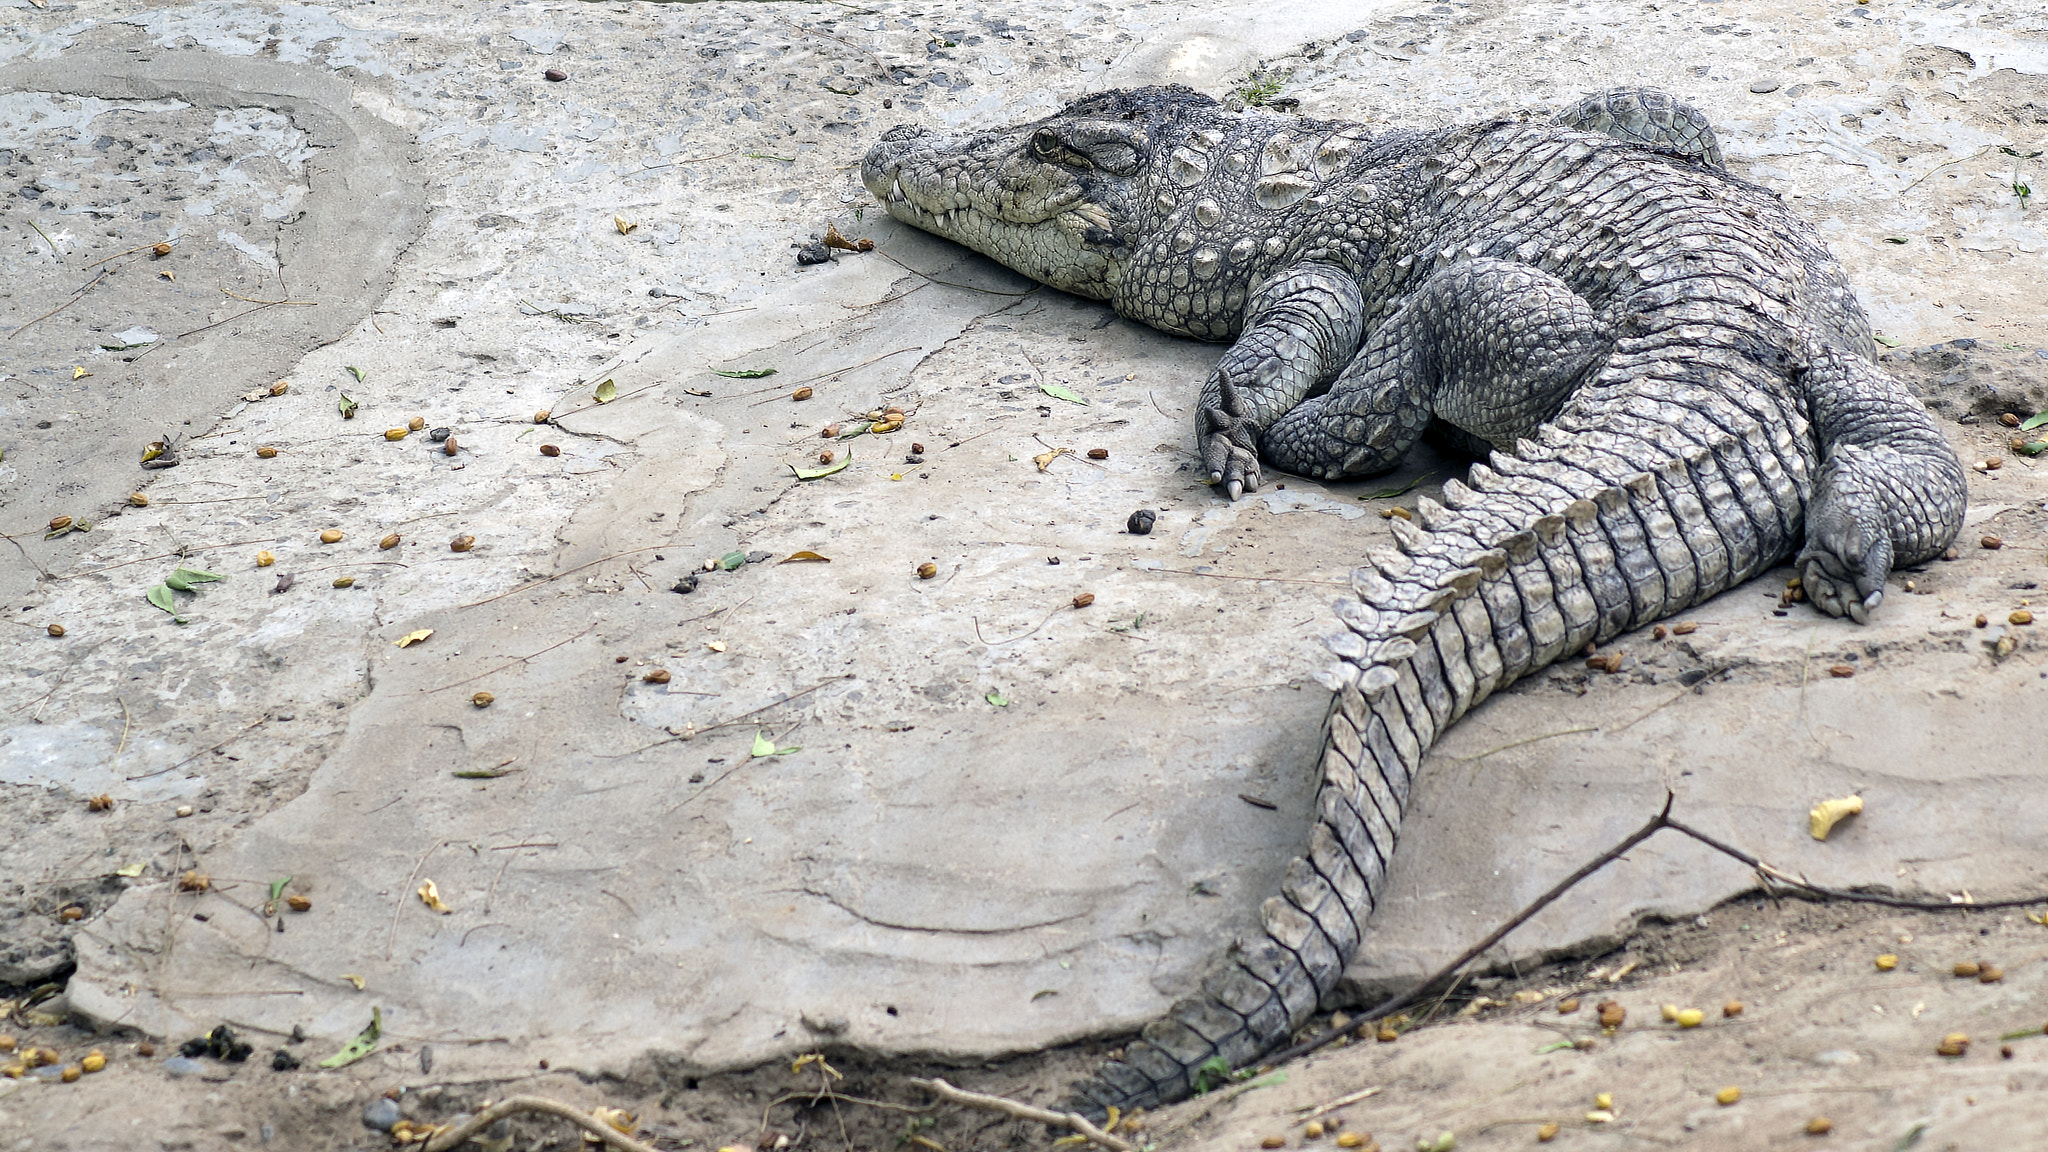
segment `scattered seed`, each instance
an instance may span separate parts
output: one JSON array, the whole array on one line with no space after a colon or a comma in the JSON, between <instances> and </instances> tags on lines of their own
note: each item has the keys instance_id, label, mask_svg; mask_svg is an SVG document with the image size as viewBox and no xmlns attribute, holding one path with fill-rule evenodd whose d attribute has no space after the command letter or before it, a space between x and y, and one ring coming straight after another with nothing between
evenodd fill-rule
<instances>
[{"instance_id":1,"label":"scattered seed","mask_svg":"<svg viewBox=\"0 0 2048 1152\"><path fill-rule=\"evenodd\" d=\"M1742 1093L1740 1088L1736 1086L1728 1086L1720 1089L1715 1095L1716 1102L1724 1107L1737 1103L1741 1098Z\"/></svg>"},{"instance_id":2,"label":"scattered seed","mask_svg":"<svg viewBox=\"0 0 2048 1152\"><path fill-rule=\"evenodd\" d=\"M1982 463L1987 471L2000 469L2002 466L2002 458L1998 457L1988 457Z\"/></svg>"},{"instance_id":3,"label":"scattered seed","mask_svg":"<svg viewBox=\"0 0 2048 1152\"><path fill-rule=\"evenodd\" d=\"M1096 460L1106 460L1110 454L1106 448L1094 448L1088 450L1086 454L1089 459Z\"/></svg>"},{"instance_id":4,"label":"scattered seed","mask_svg":"<svg viewBox=\"0 0 2048 1152\"><path fill-rule=\"evenodd\" d=\"M344 538L344 533L337 529L329 529L321 532L319 538L322 544L331 544L339 542Z\"/></svg>"},{"instance_id":5,"label":"scattered seed","mask_svg":"<svg viewBox=\"0 0 2048 1152\"><path fill-rule=\"evenodd\" d=\"M1611 652L1590 657L1586 661L1587 668L1611 674L1619 672L1625 660L1625 654L1617 652Z\"/></svg>"},{"instance_id":6,"label":"scattered seed","mask_svg":"<svg viewBox=\"0 0 2048 1152\"><path fill-rule=\"evenodd\" d=\"M1569 998L1560 1002L1556 1007L1559 1014L1567 1015L1576 1013L1582 1004L1578 998Z\"/></svg>"},{"instance_id":7,"label":"scattered seed","mask_svg":"<svg viewBox=\"0 0 2048 1152\"><path fill-rule=\"evenodd\" d=\"M1993 647L1994 655L2001 659L2011 654L2017 648L2017 637L2009 634L1999 637Z\"/></svg>"},{"instance_id":8,"label":"scattered seed","mask_svg":"<svg viewBox=\"0 0 2048 1152\"><path fill-rule=\"evenodd\" d=\"M1284 1138L1280 1136L1266 1136L1261 1141L1261 1149L1277 1149L1284 1148L1286 1143Z\"/></svg>"},{"instance_id":9,"label":"scattered seed","mask_svg":"<svg viewBox=\"0 0 2048 1152\"><path fill-rule=\"evenodd\" d=\"M189 892L204 892L210 887L210 878L206 875L193 870L187 870L180 878L177 884L178 891Z\"/></svg>"},{"instance_id":10,"label":"scattered seed","mask_svg":"<svg viewBox=\"0 0 2048 1152\"><path fill-rule=\"evenodd\" d=\"M665 684L670 682L671 676L667 670L662 668L654 668L643 674L641 678L644 682L655 684Z\"/></svg>"},{"instance_id":11,"label":"scattered seed","mask_svg":"<svg viewBox=\"0 0 2048 1152\"><path fill-rule=\"evenodd\" d=\"M1376 1032L1377 1042L1386 1043L1396 1042L1399 1038L1399 1033L1393 1028L1382 1025Z\"/></svg>"},{"instance_id":12,"label":"scattered seed","mask_svg":"<svg viewBox=\"0 0 2048 1152\"><path fill-rule=\"evenodd\" d=\"M1739 1017L1744 1011L1744 1004L1738 1000L1731 1000L1724 1003L1722 1011L1725 1018Z\"/></svg>"},{"instance_id":13,"label":"scattered seed","mask_svg":"<svg viewBox=\"0 0 2048 1152\"><path fill-rule=\"evenodd\" d=\"M1984 614L1977 614L1974 620L1974 626L1980 629L1988 627L1988 617Z\"/></svg>"},{"instance_id":14,"label":"scattered seed","mask_svg":"<svg viewBox=\"0 0 2048 1152\"><path fill-rule=\"evenodd\" d=\"M840 434L842 429L840 423L831 423L826 425L821 429L820 434L821 438L830 439L836 439Z\"/></svg>"},{"instance_id":15,"label":"scattered seed","mask_svg":"<svg viewBox=\"0 0 2048 1152\"><path fill-rule=\"evenodd\" d=\"M80 1061L80 1066L85 1073L97 1073L106 1067L107 1059L104 1053L98 1049L94 1049Z\"/></svg>"},{"instance_id":16,"label":"scattered seed","mask_svg":"<svg viewBox=\"0 0 2048 1152\"><path fill-rule=\"evenodd\" d=\"M189 805L182 805L175 808L175 817L182 818L190 817L193 813L194 809Z\"/></svg>"},{"instance_id":17,"label":"scattered seed","mask_svg":"<svg viewBox=\"0 0 2048 1152\"><path fill-rule=\"evenodd\" d=\"M408 421L407 427L409 431L418 431L424 429L426 425L426 421L423 417L415 416Z\"/></svg>"},{"instance_id":18,"label":"scattered seed","mask_svg":"<svg viewBox=\"0 0 2048 1152\"><path fill-rule=\"evenodd\" d=\"M2008 618L2010 623L2014 625L2030 625L2033 621L2032 613L2028 610L2022 609L2011 613Z\"/></svg>"},{"instance_id":19,"label":"scattered seed","mask_svg":"<svg viewBox=\"0 0 2048 1152\"><path fill-rule=\"evenodd\" d=\"M1676 1016L1676 1022L1682 1029L1689 1029L1699 1027L1704 1019L1704 1012L1696 1008L1686 1008L1678 1012Z\"/></svg>"},{"instance_id":20,"label":"scattered seed","mask_svg":"<svg viewBox=\"0 0 2048 1152\"><path fill-rule=\"evenodd\" d=\"M1694 633L1697 629L1697 623L1688 621L1675 624L1671 630L1674 635L1686 635Z\"/></svg>"},{"instance_id":21,"label":"scattered seed","mask_svg":"<svg viewBox=\"0 0 2048 1152\"><path fill-rule=\"evenodd\" d=\"M1831 666L1829 670L1831 676L1838 678L1849 678L1854 676L1856 670L1853 665L1839 663Z\"/></svg>"},{"instance_id":22,"label":"scattered seed","mask_svg":"<svg viewBox=\"0 0 2048 1152\"><path fill-rule=\"evenodd\" d=\"M153 1043L147 1040L143 1040L136 1045L136 1054L144 1058L150 1058L154 1056L155 1049Z\"/></svg>"},{"instance_id":23,"label":"scattered seed","mask_svg":"<svg viewBox=\"0 0 2048 1152\"><path fill-rule=\"evenodd\" d=\"M1954 964L1953 975L1958 978L1976 978L1980 972L1980 967L1976 962L1965 961Z\"/></svg>"},{"instance_id":24,"label":"scattered seed","mask_svg":"<svg viewBox=\"0 0 2048 1152\"><path fill-rule=\"evenodd\" d=\"M1652 631L1652 636L1653 640L1662 640L1666 638L1667 632L1666 628L1662 625L1656 625Z\"/></svg>"},{"instance_id":25,"label":"scattered seed","mask_svg":"<svg viewBox=\"0 0 2048 1152\"><path fill-rule=\"evenodd\" d=\"M1594 1108L1601 1110L1611 1111L1614 1106L1611 1093L1597 1093L1594 1099Z\"/></svg>"},{"instance_id":26,"label":"scattered seed","mask_svg":"<svg viewBox=\"0 0 2048 1152\"><path fill-rule=\"evenodd\" d=\"M1660 1011L1664 1020L1668 1022L1676 1022L1679 1016L1680 1009L1674 1004L1667 1003L1661 1006Z\"/></svg>"},{"instance_id":27,"label":"scattered seed","mask_svg":"<svg viewBox=\"0 0 2048 1152\"><path fill-rule=\"evenodd\" d=\"M926 562L919 565L916 571L918 578L928 580L934 578L937 574L937 568L935 564L930 562Z\"/></svg>"},{"instance_id":28,"label":"scattered seed","mask_svg":"<svg viewBox=\"0 0 2048 1152\"><path fill-rule=\"evenodd\" d=\"M792 394L792 400L801 402L811 399L814 394L813 389L808 386L797 388Z\"/></svg>"},{"instance_id":29,"label":"scattered seed","mask_svg":"<svg viewBox=\"0 0 2048 1152\"><path fill-rule=\"evenodd\" d=\"M61 923L73 923L85 918L87 912L82 906L75 904L69 904L60 909L59 918Z\"/></svg>"},{"instance_id":30,"label":"scattered seed","mask_svg":"<svg viewBox=\"0 0 2048 1152\"><path fill-rule=\"evenodd\" d=\"M290 388L290 381L281 379L272 384L269 388L269 394L273 397L281 396L287 393Z\"/></svg>"},{"instance_id":31,"label":"scattered seed","mask_svg":"<svg viewBox=\"0 0 2048 1152\"><path fill-rule=\"evenodd\" d=\"M476 541L473 535L463 534L457 536L450 541L450 550L454 552L467 552L473 548Z\"/></svg>"},{"instance_id":32,"label":"scattered seed","mask_svg":"<svg viewBox=\"0 0 2048 1152\"><path fill-rule=\"evenodd\" d=\"M275 555L268 550L258 551L255 560L256 566L260 568L272 566L275 562Z\"/></svg>"},{"instance_id":33,"label":"scattered seed","mask_svg":"<svg viewBox=\"0 0 2048 1152\"><path fill-rule=\"evenodd\" d=\"M1955 1032L1945 1036L1936 1049L1938 1055L1949 1057L1959 1057L1966 1054L1971 1040L1965 1033Z\"/></svg>"},{"instance_id":34,"label":"scattered seed","mask_svg":"<svg viewBox=\"0 0 2048 1152\"><path fill-rule=\"evenodd\" d=\"M926 451L925 446L921 443L913 442L910 449L912 453L922 455Z\"/></svg>"},{"instance_id":35,"label":"scattered seed","mask_svg":"<svg viewBox=\"0 0 2048 1152\"><path fill-rule=\"evenodd\" d=\"M1324 1135L1325 1129L1320 1121L1311 1121L1304 1127L1304 1136L1308 1139L1319 1139Z\"/></svg>"},{"instance_id":36,"label":"scattered seed","mask_svg":"<svg viewBox=\"0 0 2048 1152\"><path fill-rule=\"evenodd\" d=\"M1606 1028L1618 1028L1625 1022L1627 1014L1626 1009L1616 1001L1602 1001L1598 1006L1600 1024Z\"/></svg>"},{"instance_id":37,"label":"scattered seed","mask_svg":"<svg viewBox=\"0 0 2048 1152\"><path fill-rule=\"evenodd\" d=\"M402 537L396 533L390 533L379 542L380 550L389 550L396 547L402 542Z\"/></svg>"},{"instance_id":38,"label":"scattered seed","mask_svg":"<svg viewBox=\"0 0 2048 1152\"><path fill-rule=\"evenodd\" d=\"M1412 521L1414 516L1405 507L1389 507L1381 510L1382 519L1391 519L1397 517Z\"/></svg>"},{"instance_id":39,"label":"scattered seed","mask_svg":"<svg viewBox=\"0 0 2048 1152\"><path fill-rule=\"evenodd\" d=\"M1958 548L1951 546L1943 550L1942 559L1952 561L1958 559L1960 554Z\"/></svg>"},{"instance_id":40,"label":"scattered seed","mask_svg":"<svg viewBox=\"0 0 2048 1152\"><path fill-rule=\"evenodd\" d=\"M392 428L386 430L383 435L387 441L397 441L402 440L408 436L410 430L406 428Z\"/></svg>"},{"instance_id":41,"label":"scattered seed","mask_svg":"<svg viewBox=\"0 0 2048 1152\"><path fill-rule=\"evenodd\" d=\"M139 491L130 494L128 498L128 502L131 506L140 507L145 507L149 506L150 501L147 495Z\"/></svg>"},{"instance_id":42,"label":"scattered seed","mask_svg":"<svg viewBox=\"0 0 2048 1152\"><path fill-rule=\"evenodd\" d=\"M452 435L443 444L442 450L446 456L452 457L458 454L458 442Z\"/></svg>"},{"instance_id":43,"label":"scattered seed","mask_svg":"<svg viewBox=\"0 0 2048 1152\"><path fill-rule=\"evenodd\" d=\"M561 453L559 446L552 444L544 444L539 447L540 454L546 457L559 457Z\"/></svg>"},{"instance_id":44,"label":"scattered seed","mask_svg":"<svg viewBox=\"0 0 2048 1152\"><path fill-rule=\"evenodd\" d=\"M17 1038L9 1034L0 1034L0 1053L10 1053L14 1052L18 1044Z\"/></svg>"},{"instance_id":45,"label":"scattered seed","mask_svg":"<svg viewBox=\"0 0 2048 1152\"><path fill-rule=\"evenodd\" d=\"M533 423L538 424L545 424L549 421L550 413L548 410L538 410L533 417Z\"/></svg>"},{"instance_id":46,"label":"scattered seed","mask_svg":"<svg viewBox=\"0 0 2048 1152\"><path fill-rule=\"evenodd\" d=\"M307 912L313 906L310 898L302 894L295 894L288 895L286 902L287 906L292 912Z\"/></svg>"},{"instance_id":47,"label":"scattered seed","mask_svg":"<svg viewBox=\"0 0 2048 1152\"><path fill-rule=\"evenodd\" d=\"M1538 1142L1547 1143L1555 1139L1560 1131L1560 1127L1555 1121L1540 1126L1536 1134Z\"/></svg>"},{"instance_id":48,"label":"scattered seed","mask_svg":"<svg viewBox=\"0 0 2048 1152\"><path fill-rule=\"evenodd\" d=\"M172 249L171 244L160 242L155 245L151 248L152 254L156 257L161 257L169 255Z\"/></svg>"},{"instance_id":49,"label":"scattered seed","mask_svg":"<svg viewBox=\"0 0 2048 1152\"><path fill-rule=\"evenodd\" d=\"M332 586L336 588L347 588L352 586L355 579L351 576L342 576L335 578L332 582Z\"/></svg>"},{"instance_id":50,"label":"scattered seed","mask_svg":"<svg viewBox=\"0 0 2048 1152\"><path fill-rule=\"evenodd\" d=\"M1087 608L1094 603L1096 598L1093 593L1082 593L1075 596L1072 601L1072 605L1077 609Z\"/></svg>"},{"instance_id":51,"label":"scattered seed","mask_svg":"<svg viewBox=\"0 0 2048 1152\"><path fill-rule=\"evenodd\" d=\"M1598 1047L1597 1042L1593 1039L1584 1037L1573 1040L1573 1048L1578 1051L1593 1051Z\"/></svg>"},{"instance_id":52,"label":"scattered seed","mask_svg":"<svg viewBox=\"0 0 2048 1152\"><path fill-rule=\"evenodd\" d=\"M1824 1116L1816 1116L1808 1121L1805 1127L1806 1134L1817 1136L1830 1134L1834 1126L1832 1120Z\"/></svg>"},{"instance_id":53,"label":"scattered seed","mask_svg":"<svg viewBox=\"0 0 2048 1152\"><path fill-rule=\"evenodd\" d=\"M1995 535L1987 534L1981 538L1980 544L1983 549L1994 550L2001 548L2003 543L2001 538Z\"/></svg>"},{"instance_id":54,"label":"scattered seed","mask_svg":"<svg viewBox=\"0 0 2048 1152\"><path fill-rule=\"evenodd\" d=\"M1977 977L1980 983L1990 984L2002 981L2003 975L2002 968L1994 964L1985 964L1981 966Z\"/></svg>"},{"instance_id":55,"label":"scattered seed","mask_svg":"<svg viewBox=\"0 0 2048 1152\"><path fill-rule=\"evenodd\" d=\"M818 457L820 464L831 464L836 457L835 452L830 449L820 450Z\"/></svg>"},{"instance_id":56,"label":"scattered seed","mask_svg":"<svg viewBox=\"0 0 2048 1152\"><path fill-rule=\"evenodd\" d=\"M2012 1059L2014 1055L2014 1048L2009 1042L2000 1046L2000 1056L2004 1059Z\"/></svg>"},{"instance_id":57,"label":"scattered seed","mask_svg":"<svg viewBox=\"0 0 2048 1152\"><path fill-rule=\"evenodd\" d=\"M1127 530L1131 535L1150 535L1156 523L1156 513L1148 509L1141 509L1132 513L1127 520Z\"/></svg>"},{"instance_id":58,"label":"scattered seed","mask_svg":"<svg viewBox=\"0 0 2048 1152\"><path fill-rule=\"evenodd\" d=\"M90 798L88 802L88 810L92 812L101 812L111 810L115 803L109 794L100 794Z\"/></svg>"},{"instance_id":59,"label":"scattered seed","mask_svg":"<svg viewBox=\"0 0 2048 1152\"><path fill-rule=\"evenodd\" d=\"M1335 1142L1340 1148L1361 1148L1372 1144L1371 1134L1349 1131L1339 1132Z\"/></svg>"},{"instance_id":60,"label":"scattered seed","mask_svg":"<svg viewBox=\"0 0 2048 1152\"><path fill-rule=\"evenodd\" d=\"M1878 971L1891 971L1895 969L1898 963L1898 957L1893 954L1883 954L1876 957L1874 963Z\"/></svg>"},{"instance_id":61,"label":"scattered seed","mask_svg":"<svg viewBox=\"0 0 2048 1152\"><path fill-rule=\"evenodd\" d=\"M83 1075L83 1068L78 1064L65 1065L60 1074L60 1079L65 1083L74 1083Z\"/></svg>"},{"instance_id":62,"label":"scattered seed","mask_svg":"<svg viewBox=\"0 0 2048 1152\"><path fill-rule=\"evenodd\" d=\"M64 625L57 623L52 623L46 626L47 635L57 638L63 638L66 634L66 629Z\"/></svg>"},{"instance_id":63,"label":"scattered seed","mask_svg":"<svg viewBox=\"0 0 2048 1152\"><path fill-rule=\"evenodd\" d=\"M567 73L561 69L551 68L544 71L544 79L550 82L564 82L568 77Z\"/></svg>"},{"instance_id":64,"label":"scattered seed","mask_svg":"<svg viewBox=\"0 0 2048 1152\"><path fill-rule=\"evenodd\" d=\"M65 515L59 515L49 520L49 530L54 531L60 531L71 527L74 522L73 516Z\"/></svg>"},{"instance_id":65,"label":"scattered seed","mask_svg":"<svg viewBox=\"0 0 2048 1152\"><path fill-rule=\"evenodd\" d=\"M494 695L487 691L479 691L472 696L472 704L478 708L485 708L491 705L495 699Z\"/></svg>"}]
</instances>

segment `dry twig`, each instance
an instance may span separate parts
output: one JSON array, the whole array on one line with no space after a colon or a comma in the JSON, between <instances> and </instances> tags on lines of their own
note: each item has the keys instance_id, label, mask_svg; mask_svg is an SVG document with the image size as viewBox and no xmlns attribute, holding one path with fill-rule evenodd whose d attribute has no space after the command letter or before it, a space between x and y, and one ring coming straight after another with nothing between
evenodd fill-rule
<instances>
[{"instance_id":1,"label":"dry twig","mask_svg":"<svg viewBox=\"0 0 2048 1152\"><path fill-rule=\"evenodd\" d=\"M536 1112L568 1120L609 1146L627 1152L656 1152L653 1145L642 1142L622 1133L574 1106L540 1096L515 1096L484 1109L463 1124L437 1132L425 1145L426 1152L450 1152L502 1118L523 1112Z\"/></svg>"},{"instance_id":2,"label":"dry twig","mask_svg":"<svg viewBox=\"0 0 2048 1152\"><path fill-rule=\"evenodd\" d=\"M981 1110L1003 1114L1019 1119L1067 1127L1093 1143L1116 1152L1133 1152L1133 1144L1107 1133L1077 1113L1060 1113L1024 1104L997 1096L967 1091L954 1087L942 1078L910 1080L911 1085L928 1090L944 1099Z\"/></svg>"}]
</instances>

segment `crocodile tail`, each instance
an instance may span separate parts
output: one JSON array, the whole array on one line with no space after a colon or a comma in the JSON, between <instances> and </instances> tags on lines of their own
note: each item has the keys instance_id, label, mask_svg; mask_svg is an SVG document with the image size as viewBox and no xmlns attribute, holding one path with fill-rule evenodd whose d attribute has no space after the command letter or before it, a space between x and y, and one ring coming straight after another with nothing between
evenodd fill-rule
<instances>
[{"instance_id":1,"label":"crocodile tail","mask_svg":"<svg viewBox=\"0 0 2048 1152\"><path fill-rule=\"evenodd\" d=\"M1423 699L1420 677L1441 677L1433 662L1416 667L1430 632L1459 593L1455 587L1396 586L1376 569L1362 569L1353 577L1361 596L1340 601L1337 612L1350 629L1325 641L1342 660L1322 678L1336 690L1327 716L1315 821L1306 855L1290 861L1279 893L1261 906L1262 935L1240 939L1210 964L1197 994L1179 1001L1093 1076L1074 1085L1065 1107L1100 1118L1111 1105L1127 1111L1174 1101L1222 1081L1215 1070L1247 1067L1288 1040L1335 987L1379 898L1412 780L1438 726ZM1454 579L1468 594L1479 573L1459 571ZM1368 599L1410 603L1392 608L1375 607ZM1383 567L1397 570L1402 558L1388 557Z\"/></svg>"},{"instance_id":2,"label":"crocodile tail","mask_svg":"<svg viewBox=\"0 0 2048 1152\"><path fill-rule=\"evenodd\" d=\"M1699 401L1699 411L1653 422L1620 415L1606 420L1628 436L1587 430L1570 437L1550 427L1444 487L1444 502L1417 500L1418 523L1390 520L1398 550L1380 552L1353 574L1353 595L1335 604L1346 630L1325 640L1339 660L1322 679L1332 690L1309 851L1288 866L1280 893L1261 906L1262 937L1235 942L1207 971L1198 995L1177 1002L1120 1055L1074 1086L1065 1106L1089 1116L1170 1102L1203 1088L1204 1067L1246 1068L1291 1039L1334 989L1381 895L1412 781L1436 735L1500 687L1584 647L1696 603L1784 558L1798 539L1807 462L1790 421L1754 419Z\"/></svg>"}]
</instances>

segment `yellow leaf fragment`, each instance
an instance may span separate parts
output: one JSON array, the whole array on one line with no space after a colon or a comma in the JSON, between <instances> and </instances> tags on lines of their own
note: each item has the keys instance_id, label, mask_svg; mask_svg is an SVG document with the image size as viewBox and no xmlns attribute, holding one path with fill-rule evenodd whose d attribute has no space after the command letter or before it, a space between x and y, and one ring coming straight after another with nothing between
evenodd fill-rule
<instances>
[{"instance_id":1,"label":"yellow leaf fragment","mask_svg":"<svg viewBox=\"0 0 2048 1152\"><path fill-rule=\"evenodd\" d=\"M395 645L401 648L405 648L425 640L434 634L434 629L428 628L416 630L407 634L396 641Z\"/></svg>"},{"instance_id":2,"label":"yellow leaf fragment","mask_svg":"<svg viewBox=\"0 0 2048 1152\"><path fill-rule=\"evenodd\" d=\"M365 989L366 985L366 981L362 976L354 974L343 974L340 978L353 986L356 990L361 991Z\"/></svg>"},{"instance_id":3,"label":"yellow leaf fragment","mask_svg":"<svg viewBox=\"0 0 2048 1152\"><path fill-rule=\"evenodd\" d=\"M1852 795L1844 798L1825 800L1809 811L1809 832L1814 840L1825 841L1834 826L1845 818L1860 813L1864 807L1860 796Z\"/></svg>"},{"instance_id":4,"label":"yellow leaf fragment","mask_svg":"<svg viewBox=\"0 0 2048 1152\"><path fill-rule=\"evenodd\" d=\"M835 1079L843 1079L843 1076L831 1067L822 1053L809 1053L801 1055L792 1063L791 1070L792 1074L800 1073L805 1067L815 1064L822 1071Z\"/></svg>"},{"instance_id":5,"label":"yellow leaf fragment","mask_svg":"<svg viewBox=\"0 0 2048 1152\"><path fill-rule=\"evenodd\" d=\"M1051 463L1062 455L1072 454L1072 448L1057 448L1031 457L1037 466L1038 471L1043 472L1047 471Z\"/></svg>"},{"instance_id":6,"label":"yellow leaf fragment","mask_svg":"<svg viewBox=\"0 0 2048 1152\"><path fill-rule=\"evenodd\" d=\"M627 235L634 231L638 226L637 222L628 221L621 216L614 215L614 225L620 235Z\"/></svg>"},{"instance_id":7,"label":"yellow leaf fragment","mask_svg":"<svg viewBox=\"0 0 2048 1152\"><path fill-rule=\"evenodd\" d=\"M93 374L85 369L81 366L75 366L73 380L92 376Z\"/></svg>"},{"instance_id":8,"label":"yellow leaf fragment","mask_svg":"<svg viewBox=\"0 0 2048 1152\"><path fill-rule=\"evenodd\" d=\"M436 913L444 915L452 914L453 909L444 903L439 894L437 886L433 880L429 879L422 883L417 890L417 894L420 900Z\"/></svg>"},{"instance_id":9,"label":"yellow leaf fragment","mask_svg":"<svg viewBox=\"0 0 2048 1152\"><path fill-rule=\"evenodd\" d=\"M819 562L830 563L832 559L810 550L802 550L793 553L778 563L803 562Z\"/></svg>"},{"instance_id":10,"label":"yellow leaf fragment","mask_svg":"<svg viewBox=\"0 0 2048 1152\"><path fill-rule=\"evenodd\" d=\"M633 1136L637 1130L637 1119L635 1115L618 1108L600 1106L592 1110L592 1116L601 1123L626 1136Z\"/></svg>"}]
</instances>

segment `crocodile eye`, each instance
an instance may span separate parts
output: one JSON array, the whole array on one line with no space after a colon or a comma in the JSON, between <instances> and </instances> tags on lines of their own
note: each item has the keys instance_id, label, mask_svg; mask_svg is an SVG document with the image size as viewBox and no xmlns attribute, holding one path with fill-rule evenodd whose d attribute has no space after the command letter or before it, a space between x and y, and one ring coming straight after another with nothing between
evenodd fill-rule
<instances>
[{"instance_id":1,"label":"crocodile eye","mask_svg":"<svg viewBox=\"0 0 2048 1152\"><path fill-rule=\"evenodd\" d=\"M1063 143L1056 134L1049 130L1036 131L1030 141L1029 148L1034 158L1047 162L1060 163L1065 157L1066 149Z\"/></svg>"}]
</instances>

